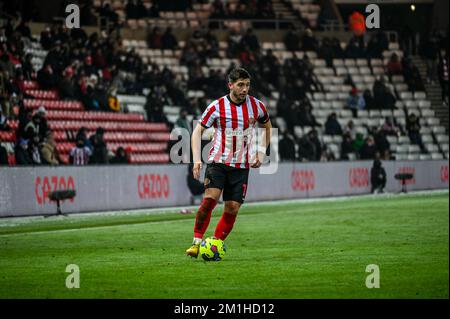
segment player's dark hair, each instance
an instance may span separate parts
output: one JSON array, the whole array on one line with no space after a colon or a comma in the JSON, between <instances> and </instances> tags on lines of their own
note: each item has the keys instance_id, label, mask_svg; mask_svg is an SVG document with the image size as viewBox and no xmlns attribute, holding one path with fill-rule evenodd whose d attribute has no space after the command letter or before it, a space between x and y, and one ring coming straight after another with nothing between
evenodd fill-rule
<instances>
[{"instance_id":1,"label":"player's dark hair","mask_svg":"<svg viewBox=\"0 0 450 319\"><path fill-rule=\"evenodd\" d=\"M243 68L233 68L228 75L228 81L231 83L233 83L240 79L249 79L251 78L249 73Z\"/></svg>"}]
</instances>

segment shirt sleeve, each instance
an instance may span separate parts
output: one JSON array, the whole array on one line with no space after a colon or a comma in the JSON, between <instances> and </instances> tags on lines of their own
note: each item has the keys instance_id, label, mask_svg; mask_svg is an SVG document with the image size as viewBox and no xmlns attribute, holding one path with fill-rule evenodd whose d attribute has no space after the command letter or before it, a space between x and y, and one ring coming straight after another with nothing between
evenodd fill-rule
<instances>
[{"instance_id":1,"label":"shirt sleeve","mask_svg":"<svg viewBox=\"0 0 450 319\"><path fill-rule=\"evenodd\" d=\"M206 128L210 128L213 124L217 118L217 107L215 102L214 102L210 104L203 113L201 119L201 125Z\"/></svg>"},{"instance_id":2,"label":"shirt sleeve","mask_svg":"<svg viewBox=\"0 0 450 319\"><path fill-rule=\"evenodd\" d=\"M265 106L261 101L259 101L257 102L258 110L258 121L260 124L264 124L268 122L270 118Z\"/></svg>"}]
</instances>

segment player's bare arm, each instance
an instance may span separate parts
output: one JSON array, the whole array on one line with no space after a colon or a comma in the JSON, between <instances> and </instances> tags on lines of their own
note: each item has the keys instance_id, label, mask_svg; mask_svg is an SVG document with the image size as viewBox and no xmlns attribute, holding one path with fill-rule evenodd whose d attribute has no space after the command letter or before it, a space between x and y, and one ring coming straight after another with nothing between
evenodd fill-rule
<instances>
[{"instance_id":1,"label":"player's bare arm","mask_svg":"<svg viewBox=\"0 0 450 319\"><path fill-rule=\"evenodd\" d=\"M264 159L265 153L266 155L266 150L270 142L272 131L272 127L270 119L265 123L261 124L259 124L260 127L265 129L263 132L262 145L258 145L258 150L256 154L255 162L250 166L253 168L258 168L261 166Z\"/></svg>"},{"instance_id":2,"label":"player's bare arm","mask_svg":"<svg viewBox=\"0 0 450 319\"><path fill-rule=\"evenodd\" d=\"M200 172L202 167L201 156L201 139L202 135L205 130L205 129L201 124L197 124L192 134L191 141L192 150L193 154L193 174L194 178L198 180L200 177Z\"/></svg>"}]
</instances>

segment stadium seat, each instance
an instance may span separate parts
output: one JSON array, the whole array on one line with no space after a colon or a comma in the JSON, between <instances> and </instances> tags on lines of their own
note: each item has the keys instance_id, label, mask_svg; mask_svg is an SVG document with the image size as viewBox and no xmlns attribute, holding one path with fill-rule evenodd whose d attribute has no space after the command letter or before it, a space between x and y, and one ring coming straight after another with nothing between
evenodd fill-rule
<instances>
[{"instance_id":1,"label":"stadium seat","mask_svg":"<svg viewBox=\"0 0 450 319\"><path fill-rule=\"evenodd\" d=\"M444 156L440 153L433 152L435 153L431 153L431 156L433 160L439 160L444 159Z\"/></svg>"}]
</instances>

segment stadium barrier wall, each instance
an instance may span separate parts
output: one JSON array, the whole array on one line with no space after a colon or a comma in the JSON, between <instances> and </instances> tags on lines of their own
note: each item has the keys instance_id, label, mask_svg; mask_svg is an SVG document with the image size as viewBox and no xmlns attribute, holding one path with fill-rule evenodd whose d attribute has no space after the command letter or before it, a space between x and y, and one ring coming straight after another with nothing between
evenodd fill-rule
<instances>
[{"instance_id":1,"label":"stadium barrier wall","mask_svg":"<svg viewBox=\"0 0 450 319\"><path fill-rule=\"evenodd\" d=\"M191 196L187 184L187 165L141 165L143 166L21 167L0 168L0 217L52 214L56 213L56 205L48 199L48 194L53 190L75 189L78 195L72 200L66 200L61 203L61 208L64 213L72 213L191 205ZM276 174L267 175L259 174L258 170L251 170L246 202L272 200L365 194L370 192L370 177L371 161L354 161L350 162L304 163L280 163ZM444 160L434 161L383 161L387 174L386 192L401 192L401 183L393 177L398 173L412 173L415 177L407 183L407 190L448 189L448 161Z\"/></svg>"}]
</instances>

